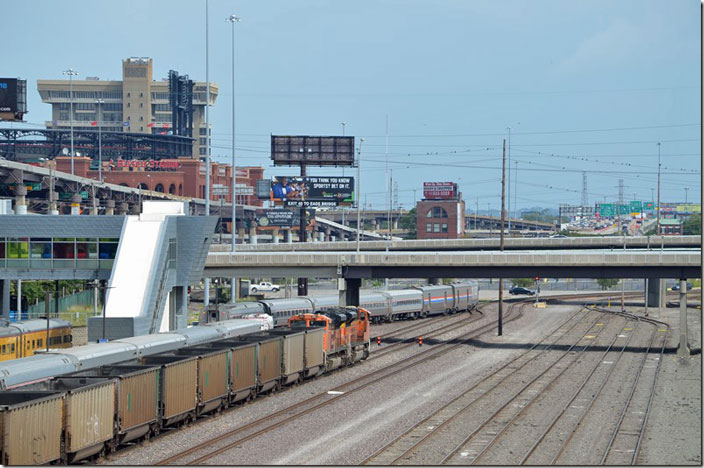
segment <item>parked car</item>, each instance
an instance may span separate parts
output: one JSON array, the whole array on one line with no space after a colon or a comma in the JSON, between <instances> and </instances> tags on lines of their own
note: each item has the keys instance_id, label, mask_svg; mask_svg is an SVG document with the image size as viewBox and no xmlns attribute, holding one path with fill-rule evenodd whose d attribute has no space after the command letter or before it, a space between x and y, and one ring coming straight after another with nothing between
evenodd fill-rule
<instances>
[{"instance_id":1,"label":"parked car","mask_svg":"<svg viewBox=\"0 0 704 468\"><path fill-rule=\"evenodd\" d=\"M531 296L535 294L535 292L526 288L522 287L514 286L508 292L512 295L531 295Z\"/></svg>"},{"instance_id":2,"label":"parked car","mask_svg":"<svg viewBox=\"0 0 704 468\"><path fill-rule=\"evenodd\" d=\"M269 282L261 282L257 284L250 285L250 294L255 294L259 292L278 292L280 289L278 285L273 284Z\"/></svg>"},{"instance_id":3,"label":"parked car","mask_svg":"<svg viewBox=\"0 0 704 468\"><path fill-rule=\"evenodd\" d=\"M670 289L673 291L679 291L680 289L680 284L676 284ZM686 288L687 290L691 290L692 288L692 284L689 282L686 283Z\"/></svg>"}]
</instances>

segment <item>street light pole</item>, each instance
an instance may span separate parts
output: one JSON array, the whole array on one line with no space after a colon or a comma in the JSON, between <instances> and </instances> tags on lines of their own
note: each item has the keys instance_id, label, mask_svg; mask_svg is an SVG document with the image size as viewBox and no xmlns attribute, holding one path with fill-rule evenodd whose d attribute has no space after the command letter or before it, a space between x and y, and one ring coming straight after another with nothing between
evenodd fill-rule
<instances>
[{"instance_id":1,"label":"street light pole","mask_svg":"<svg viewBox=\"0 0 704 468\"><path fill-rule=\"evenodd\" d=\"M100 105L104 103L104 99L98 99L94 102L96 102L96 117L98 128L99 140L98 138L99 152L99 182L103 183L102 172L102 150L101 127L101 121L102 117L100 111Z\"/></svg>"},{"instance_id":2,"label":"street light pole","mask_svg":"<svg viewBox=\"0 0 704 468\"><path fill-rule=\"evenodd\" d=\"M205 216L210 216L210 178L211 173L210 154L210 139L209 116L210 87L209 76L209 35L208 0L205 1L205 62L206 84L205 118L206 136L206 177L204 194L205 196ZM210 298L210 278L204 278L204 307L207 315Z\"/></svg>"},{"instance_id":3,"label":"street light pole","mask_svg":"<svg viewBox=\"0 0 704 468\"><path fill-rule=\"evenodd\" d=\"M236 202L237 190L236 178L237 174L235 148L235 67L235 23L242 20L233 14L225 20L231 22L231 29L232 45L231 49L232 97L232 226L231 251L236 253L236 235L237 229L236 224L237 220L236 211ZM236 278L231 277L231 302L236 303Z\"/></svg>"},{"instance_id":4,"label":"street light pole","mask_svg":"<svg viewBox=\"0 0 704 468\"><path fill-rule=\"evenodd\" d=\"M70 68L62 73L69 76L70 86L69 96L70 106L70 113L69 117L70 123L70 132L71 154L71 175L74 175L74 142L73 119L73 106L72 108L73 101L72 82L72 78L74 75L78 75L78 72Z\"/></svg>"},{"instance_id":5,"label":"street light pole","mask_svg":"<svg viewBox=\"0 0 704 468\"><path fill-rule=\"evenodd\" d=\"M356 249L359 254L360 248L360 243L361 231L360 233L361 214L360 210L361 198L361 152L362 144L365 140L364 138L360 138L360 141L358 149L357 166L357 238L357 242Z\"/></svg>"}]
</instances>

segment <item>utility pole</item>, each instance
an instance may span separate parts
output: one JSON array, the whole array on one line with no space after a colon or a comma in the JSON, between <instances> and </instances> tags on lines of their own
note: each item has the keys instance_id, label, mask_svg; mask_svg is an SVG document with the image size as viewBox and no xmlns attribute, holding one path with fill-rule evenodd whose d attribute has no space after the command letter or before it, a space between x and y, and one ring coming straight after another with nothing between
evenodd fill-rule
<instances>
[{"instance_id":1,"label":"utility pole","mask_svg":"<svg viewBox=\"0 0 704 468\"><path fill-rule=\"evenodd\" d=\"M510 199L511 201L510 192L510 183L511 177L510 168L511 160L510 156L511 146L511 128L509 125L508 130L508 229L510 233L511 227L511 208ZM505 141L503 145L505 146ZM502 233L503 235L503 228ZM502 183L503 186L503 180ZM503 205L502 208L503 211ZM504 149L505 152L505 147ZM502 176L503 178L503 173ZM503 197L503 192L502 195Z\"/></svg>"},{"instance_id":2,"label":"utility pole","mask_svg":"<svg viewBox=\"0 0 704 468\"><path fill-rule=\"evenodd\" d=\"M506 216L505 207L505 188L506 182L505 178L506 174L506 141L504 138L503 143L502 171L501 202L501 221L500 244L500 251L504 252L504 224ZM498 316L498 336L502 336L503 303L503 278L499 278L499 293Z\"/></svg>"},{"instance_id":3,"label":"utility pole","mask_svg":"<svg viewBox=\"0 0 704 468\"><path fill-rule=\"evenodd\" d=\"M98 135L99 157L99 182L101 183L103 182L102 171L102 148L101 127L102 121L101 109L100 105L104 104L104 99L98 99L94 102L96 102L96 117L98 128Z\"/></svg>"},{"instance_id":4,"label":"utility pole","mask_svg":"<svg viewBox=\"0 0 704 468\"><path fill-rule=\"evenodd\" d=\"M657 222L657 226L656 231L657 235L661 235L661 226L660 222L661 214L661 203L660 199L661 195L661 143L659 142L657 143L658 151L658 169L657 192L657 205L656 210Z\"/></svg>"},{"instance_id":5,"label":"utility pole","mask_svg":"<svg viewBox=\"0 0 704 468\"><path fill-rule=\"evenodd\" d=\"M388 161L388 150L389 128L389 118L387 113L386 116L386 121L385 144L385 156L386 170L385 177L386 187L387 207L388 211L387 218L387 222L389 229L389 237L386 241L386 252L390 251L389 250L390 234L390 227L391 211L390 207L391 203L390 188L389 172ZM385 278L385 289L388 290L388 278Z\"/></svg>"}]
</instances>

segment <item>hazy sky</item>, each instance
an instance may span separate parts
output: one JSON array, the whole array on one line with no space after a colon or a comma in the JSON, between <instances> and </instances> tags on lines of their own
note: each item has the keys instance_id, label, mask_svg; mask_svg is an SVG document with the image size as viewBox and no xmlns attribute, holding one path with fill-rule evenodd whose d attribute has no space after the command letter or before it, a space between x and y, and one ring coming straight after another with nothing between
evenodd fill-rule
<instances>
[{"instance_id":1,"label":"hazy sky","mask_svg":"<svg viewBox=\"0 0 704 468\"><path fill-rule=\"evenodd\" d=\"M224 19L234 12L243 19L236 27L236 128L238 164L267 166L266 176L297 174L298 168L270 168L270 134L340 135L345 121L345 134L366 138L362 148L362 200L381 208L385 203L386 116L389 120L388 159L398 191L398 203L408 208L422 196L422 181L458 181L469 209L498 209L500 202L501 144L511 126L511 192L518 208L581 202L583 170L587 172L588 202L618 199L618 179L624 179L626 199L650 199L657 180L657 142L662 141L663 201L684 201L687 186L689 201L701 200L701 54L700 3L694 0L650 1L407 0L347 1L316 0L244 1L209 0L210 80L220 85L219 98L211 113L214 159L231 160L231 25ZM165 77L171 68L196 80L205 80L205 1L162 0L84 1L25 0L3 3L5 45L0 63L0 75L28 79L28 121L39 126L50 119L50 105L42 104L36 89L36 79L62 79L61 71L70 67L79 71L79 78L121 79L121 60L130 56L153 57L155 80ZM342 169L315 169L309 175L341 175Z\"/></svg>"}]
</instances>

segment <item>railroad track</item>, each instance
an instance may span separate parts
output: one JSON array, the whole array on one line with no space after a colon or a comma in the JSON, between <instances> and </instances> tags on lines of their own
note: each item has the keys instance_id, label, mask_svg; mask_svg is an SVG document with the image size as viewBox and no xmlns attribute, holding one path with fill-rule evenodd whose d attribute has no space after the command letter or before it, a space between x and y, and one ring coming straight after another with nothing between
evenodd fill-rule
<instances>
[{"instance_id":1,"label":"railroad track","mask_svg":"<svg viewBox=\"0 0 704 468\"><path fill-rule=\"evenodd\" d=\"M462 313L455 314L448 316L441 315L415 321L412 324L398 328L387 333L378 335L372 332L372 342L377 336L381 336L385 340L393 340L400 336L420 330L430 325L436 325L439 323L452 323L456 321L458 317L464 316L464 312ZM486 304L480 304L475 310L479 310ZM473 312L469 312L470 316Z\"/></svg>"},{"instance_id":2,"label":"railroad track","mask_svg":"<svg viewBox=\"0 0 704 468\"><path fill-rule=\"evenodd\" d=\"M474 322L477 322L485 318L483 310L491 304L495 304L495 302L482 304L474 310L481 315L471 314L470 316L454 317L441 323L449 322L437 328L433 328L425 331L421 335L427 343L429 339L433 338L458 327L464 326ZM399 340L393 343L383 345L379 348L373 338L371 343L372 349L372 354L366 361L376 359L412 346L416 344L417 336L411 336ZM426 323L419 327L409 328L403 330L404 334L421 330L431 325L438 325L438 322L431 323ZM396 335L401 335L401 332Z\"/></svg>"},{"instance_id":3,"label":"railroad track","mask_svg":"<svg viewBox=\"0 0 704 468\"><path fill-rule=\"evenodd\" d=\"M651 405L668 330L667 324L650 319L596 308L591 310L601 314L586 327L581 320L569 324L588 309L583 309L561 325L555 332L463 393L365 460L362 464L565 464L622 464L635 463ZM657 326L650 335L648 344L633 381L626 387L628 395L600 460L576 460L566 455L567 448L597 399L603 395L607 384L614 385L612 376L637 330L643 324ZM556 406L560 408L533 446L521 447L530 438L526 436L545 423L543 414L554 413ZM590 360L581 357L598 343L604 331L615 327L617 331L611 339L608 333L603 336L605 349ZM544 396L557 386L561 385L563 397L546 400ZM530 377L523 374L529 364L540 371ZM577 337L567 345L562 340L576 333ZM584 376L581 381L574 376ZM564 395L571 395L565 402ZM546 402L553 406L546 409Z\"/></svg>"},{"instance_id":4,"label":"railroad track","mask_svg":"<svg viewBox=\"0 0 704 468\"><path fill-rule=\"evenodd\" d=\"M394 363L334 388L321 393L262 418L227 432L195 447L191 447L159 461L155 465L177 464L182 465L193 465L202 464L225 452L261 435L290 423L312 412L342 400L379 382L392 377L411 368L444 355L461 346L465 346L463 340L479 336L495 328L494 322L481 326L440 345L430 347L403 361ZM503 321L508 322L518 319L522 315L523 307L516 314L515 303L507 311Z\"/></svg>"}]
</instances>

